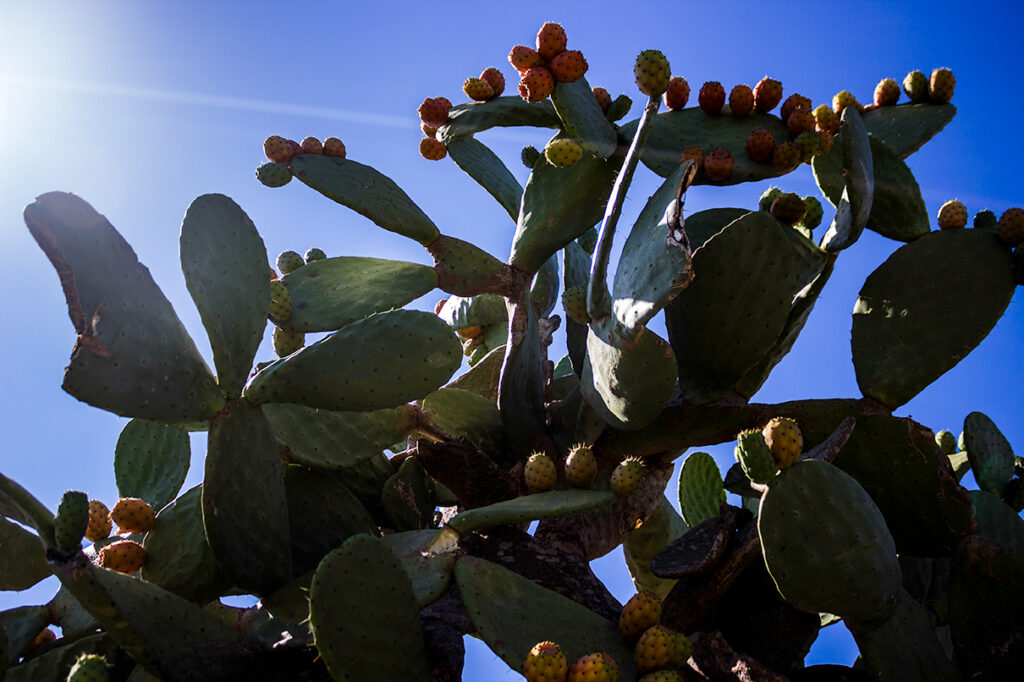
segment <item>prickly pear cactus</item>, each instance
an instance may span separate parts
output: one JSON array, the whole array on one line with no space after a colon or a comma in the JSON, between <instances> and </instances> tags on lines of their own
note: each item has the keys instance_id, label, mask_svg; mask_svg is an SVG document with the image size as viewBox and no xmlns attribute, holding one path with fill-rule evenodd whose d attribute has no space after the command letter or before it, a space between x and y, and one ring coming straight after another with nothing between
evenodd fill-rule
<instances>
[{"instance_id":1,"label":"prickly pear cactus","mask_svg":"<svg viewBox=\"0 0 1024 682\"><path fill-rule=\"evenodd\" d=\"M113 508L69 490L54 513L19 484L0 474L0 590L24 590L52 573L63 585L50 604L0 612L0 668L10 679L313 680L460 680L466 634L478 637L509 667L535 680L782 679L799 671L821 624L843 619L856 637L866 672L837 670L835 679L953 680L998 675L1023 667L1020 582L1024 579L1024 465L993 421L967 407L962 440L893 414L976 347L999 320L1021 280L1019 208L966 225L966 207L945 208L934 231L907 159L956 116L952 71L911 72L902 84L911 101L902 104L896 79L885 79L866 108L845 90L818 108L792 88L775 79L735 86L726 106L724 85L708 80L689 108L689 85L660 50L643 50L633 65L637 89L616 97L587 83L588 64L561 25L546 23L532 46L512 46L507 59L520 76L518 94L504 94L504 75L495 66L465 81L466 102L431 96L419 107L424 157L452 161L494 198L515 226L506 261L444 231L385 173L349 157L341 139L267 137L257 179L268 189L298 184L423 247L429 265L307 250L270 257L255 225L234 200L210 193L192 203L181 226L181 267L213 353L213 372L146 268L108 220L75 194L45 193L25 210L25 223L58 272L77 337L63 388L90 405L130 418L113 453L119 500ZM852 362L863 399L803 400L764 406L748 402L794 345L844 249L886 249L860 291L852 317ZM826 203L773 188L739 207L684 211L686 194L799 173L808 161ZM547 146L522 150L529 177L524 186L477 134L495 127L549 128ZM589 562L623 546L639 594L623 606L590 571ZM207 431L202 483L181 492L191 458L187 430ZM687 449L735 442L737 464L723 476L711 455ZM641 164L661 178L652 196L627 198ZM627 200L644 202L635 224L619 226ZM432 312L407 307L436 290L444 293ZM666 491L677 460L679 516ZM856 245L865 228L896 242ZM275 357L259 355L270 320ZM227 606L222 596L253 596L251 607ZM553 339L563 336L567 354L548 358ZM650 327L663 311L667 340ZM637 118L623 122L635 97L640 105Z\"/></svg>"}]
</instances>

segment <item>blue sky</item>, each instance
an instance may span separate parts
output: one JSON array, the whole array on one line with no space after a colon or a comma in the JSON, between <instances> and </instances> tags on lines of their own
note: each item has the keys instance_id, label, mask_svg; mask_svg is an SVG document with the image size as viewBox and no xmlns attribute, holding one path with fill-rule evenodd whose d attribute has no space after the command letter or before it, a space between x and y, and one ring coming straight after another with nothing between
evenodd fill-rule
<instances>
[{"instance_id":1,"label":"blue sky","mask_svg":"<svg viewBox=\"0 0 1024 682\"><path fill-rule=\"evenodd\" d=\"M431 163L418 157L417 105L428 95L463 101L461 83L490 65L501 68L514 91L513 71L504 58L514 44L530 44L543 21L559 21L590 63L589 83L641 100L632 78L633 59L642 49L661 49L695 91L706 80L753 84L766 74L821 104L845 88L866 103L879 79L947 65L956 73L958 115L945 131L909 160L932 217L947 199L958 197L971 212L1024 205L1019 169L1024 147L1018 124L1024 101L1019 82L1020 3L932 3L848 2L594 2L581 3L339 2L0 2L0 22L8 34L0 47L0 131L0 245L6 261L1 271L0 400L0 470L22 483L53 508L68 487L111 502L117 498L111 468L114 444L125 420L79 403L59 389L74 337L56 275L25 229L20 212L37 195L50 190L73 190L106 215L135 248L208 358L210 354L177 262L178 227L187 205L198 195L216 191L233 197L255 221L271 254L320 246L330 255L367 255L428 263L426 251L297 184L276 190L264 189L253 177L266 135L341 137L351 157L389 174L446 233L475 243L504 259L515 227L497 204L449 161ZM1024 352L1024 303L1018 294L999 325L973 354L898 412L934 428L960 431L966 413L978 409L992 417L1019 452L1024 449ZM849 350L850 313L863 280L897 245L870 233L843 255L801 339L755 400L858 396ZM753 206L768 182L725 188L695 188L687 198L688 212L716 206ZM517 129L482 134L523 183L527 172L517 160L523 144L544 145L548 132ZM659 181L641 168L622 218L628 225ZM620 599L632 592L618 554L598 562L598 569ZM850 663L854 654L831 632L814 650L819 659ZM50 581L27 594L0 593L0 607L47 600L55 589ZM481 679L494 657L474 642L466 679ZM780 182L786 191L817 194L807 166ZM187 487L201 480L203 441L196 435ZM724 471L731 461L731 446L712 449ZM429 310L441 295L436 291L415 304ZM269 332L259 358L270 358Z\"/></svg>"}]
</instances>

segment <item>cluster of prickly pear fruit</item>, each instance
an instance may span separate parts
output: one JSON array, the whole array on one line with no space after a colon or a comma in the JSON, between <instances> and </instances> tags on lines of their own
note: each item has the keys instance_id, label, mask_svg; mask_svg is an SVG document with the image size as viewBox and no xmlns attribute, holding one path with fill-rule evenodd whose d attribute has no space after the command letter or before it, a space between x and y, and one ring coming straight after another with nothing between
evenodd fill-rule
<instances>
[{"instance_id":1,"label":"cluster of prickly pear fruit","mask_svg":"<svg viewBox=\"0 0 1024 682\"><path fill-rule=\"evenodd\" d=\"M322 143L318 138L310 136L303 139L301 143L272 134L264 142L264 153L270 161L256 168L256 177L265 186L275 188L288 184L292 177L290 162L293 157L304 154L315 154L345 159L346 155L345 144L337 137L328 137Z\"/></svg>"},{"instance_id":2,"label":"cluster of prickly pear fruit","mask_svg":"<svg viewBox=\"0 0 1024 682\"><path fill-rule=\"evenodd\" d=\"M619 678L619 667L610 655L604 652L585 654L569 665L564 654L556 643L548 641L537 644L532 648L523 663L523 674L528 682L617 682Z\"/></svg>"},{"instance_id":3,"label":"cluster of prickly pear fruit","mask_svg":"<svg viewBox=\"0 0 1024 682\"><path fill-rule=\"evenodd\" d=\"M529 102L540 102L550 97L556 82L565 83L575 82L581 78L589 68L585 58L580 51L567 49L567 36L561 24L547 22L539 29L536 39L536 49L521 45L514 46L508 55L508 61L520 75L519 88L520 97Z\"/></svg>"}]
</instances>

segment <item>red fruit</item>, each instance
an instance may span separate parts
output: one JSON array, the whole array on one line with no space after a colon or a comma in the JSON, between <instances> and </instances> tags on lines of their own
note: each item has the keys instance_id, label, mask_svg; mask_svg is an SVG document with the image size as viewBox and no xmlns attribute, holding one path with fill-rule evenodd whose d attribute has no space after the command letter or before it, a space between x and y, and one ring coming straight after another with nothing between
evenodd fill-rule
<instances>
[{"instance_id":1,"label":"red fruit","mask_svg":"<svg viewBox=\"0 0 1024 682\"><path fill-rule=\"evenodd\" d=\"M603 112L607 112L612 103L612 99L607 90L602 87L594 87L592 89L595 99Z\"/></svg>"},{"instance_id":2,"label":"red fruit","mask_svg":"<svg viewBox=\"0 0 1024 682\"><path fill-rule=\"evenodd\" d=\"M753 131L748 137L746 144L746 152L749 158L758 163L767 163L771 160L775 145L774 137L770 131L762 128Z\"/></svg>"},{"instance_id":3,"label":"red fruit","mask_svg":"<svg viewBox=\"0 0 1024 682\"><path fill-rule=\"evenodd\" d=\"M771 164L776 171L782 173L790 171L797 167L800 163L800 147L791 141L786 141L776 146L772 155Z\"/></svg>"},{"instance_id":4,"label":"red fruit","mask_svg":"<svg viewBox=\"0 0 1024 682\"><path fill-rule=\"evenodd\" d=\"M798 108L792 112L786 120L787 133L793 138L797 137L801 132L812 131L815 129L815 120L810 110L805 108Z\"/></svg>"},{"instance_id":5,"label":"red fruit","mask_svg":"<svg viewBox=\"0 0 1024 682\"><path fill-rule=\"evenodd\" d=\"M548 64L548 68L551 72L555 80L559 82L574 82L583 76L588 69L588 65L582 53L576 50L565 50L555 56Z\"/></svg>"},{"instance_id":6,"label":"red fruit","mask_svg":"<svg viewBox=\"0 0 1024 682\"><path fill-rule=\"evenodd\" d=\"M490 84L486 81L479 78L468 78L464 83L463 90L468 97L475 101L486 101L494 98L494 91Z\"/></svg>"},{"instance_id":7,"label":"red fruit","mask_svg":"<svg viewBox=\"0 0 1024 682\"><path fill-rule=\"evenodd\" d=\"M264 143L264 150L268 159L280 163L288 163L292 155L292 150L287 140L279 136L274 135L267 137Z\"/></svg>"},{"instance_id":8,"label":"red fruit","mask_svg":"<svg viewBox=\"0 0 1024 682\"><path fill-rule=\"evenodd\" d=\"M533 49L522 45L518 45L513 47L508 56L508 60L513 67L521 74L532 68L545 65L545 60Z\"/></svg>"},{"instance_id":9,"label":"red fruit","mask_svg":"<svg viewBox=\"0 0 1024 682\"><path fill-rule=\"evenodd\" d=\"M729 98L729 104L732 115L739 117L745 117L750 115L754 108L754 98L753 93L750 87L744 84L740 84L735 86L730 93Z\"/></svg>"},{"instance_id":10,"label":"red fruit","mask_svg":"<svg viewBox=\"0 0 1024 682\"><path fill-rule=\"evenodd\" d=\"M426 159L435 161L443 159L447 155L446 145L442 142L433 138L423 138L420 143L419 150L420 154Z\"/></svg>"},{"instance_id":11,"label":"red fruit","mask_svg":"<svg viewBox=\"0 0 1024 682\"><path fill-rule=\"evenodd\" d=\"M505 80L503 75L496 67L489 67L480 74L480 79L487 82L492 88L494 97L500 96L503 92L505 87Z\"/></svg>"},{"instance_id":12,"label":"red fruit","mask_svg":"<svg viewBox=\"0 0 1024 682\"><path fill-rule=\"evenodd\" d=\"M690 89L687 81L682 77L670 77L668 88L663 96L665 105L670 109L675 110L684 108L687 104L690 93Z\"/></svg>"},{"instance_id":13,"label":"red fruit","mask_svg":"<svg viewBox=\"0 0 1024 682\"><path fill-rule=\"evenodd\" d=\"M811 100L798 94L793 93L784 101L780 110L780 117L784 124L792 112L797 109L811 109Z\"/></svg>"},{"instance_id":14,"label":"red fruit","mask_svg":"<svg viewBox=\"0 0 1024 682\"><path fill-rule=\"evenodd\" d=\"M421 121L431 127L438 128L444 125L448 119L448 115L451 104L443 98L426 98L417 110Z\"/></svg>"},{"instance_id":15,"label":"red fruit","mask_svg":"<svg viewBox=\"0 0 1024 682\"><path fill-rule=\"evenodd\" d=\"M876 106L886 106L895 105L898 101L900 97L900 86L894 79L886 78L879 82L874 91L873 101Z\"/></svg>"},{"instance_id":16,"label":"red fruit","mask_svg":"<svg viewBox=\"0 0 1024 682\"><path fill-rule=\"evenodd\" d=\"M730 177L734 166L734 161L731 152L724 148L717 148L707 155L704 160L704 170L707 177L711 180L717 182L723 181Z\"/></svg>"},{"instance_id":17,"label":"red fruit","mask_svg":"<svg viewBox=\"0 0 1024 682\"><path fill-rule=\"evenodd\" d=\"M522 76L519 85L519 91L522 98L529 102L538 102L547 98L553 90L554 84L554 79L550 71L544 67L534 67L525 72Z\"/></svg>"},{"instance_id":18,"label":"red fruit","mask_svg":"<svg viewBox=\"0 0 1024 682\"><path fill-rule=\"evenodd\" d=\"M289 139L287 142L289 146L291 152L291 156L299 155L304 153L300 144L294 140Z\"/></svg>"},{"instance_id":19,"label":"red fruit","mask_svg":"<svg viewBox=\"0 0 1024 682\"><path fill-rule=\"evenodd\" d=\"M303 154L324 154L323 144L316 138L311 136L303 139L300 145Z\"/></svg>"},{"instance_id":20,"label":"red fruit","mask_svg":"<svg viewBox=\"0 0 1024 682\"><path fill-rule=\"evenodd\" d=\"M537 51L544 60L549 61L566 49L567 43L567 36L562 26L556 23L549 22L543 24L537 35L536 41Z\"/></svg>"},{"instance_id":21,"label":"red fruit","mask_svg":"<svg viewBox=\"0 0 1024 682\"><path fill-rule=\"evenodd\" d=\"M699 91L698 98L699 106L705 113L713 115L719 113L724 105L726 96L724 88L720 82L712 81L704 83Z\"/></svg>"},{"instance_id":22,"label":"red fruit","mask_svg":"<svg viewBox=\"0 0 1024 682\"><path fill-rule=\"evenodd\" d=\"M765 113L776 107L782 99L783 92L782 83L766 76L755 85L753 92L755 109L760 112Z\"/></svg>"}]
</instances>

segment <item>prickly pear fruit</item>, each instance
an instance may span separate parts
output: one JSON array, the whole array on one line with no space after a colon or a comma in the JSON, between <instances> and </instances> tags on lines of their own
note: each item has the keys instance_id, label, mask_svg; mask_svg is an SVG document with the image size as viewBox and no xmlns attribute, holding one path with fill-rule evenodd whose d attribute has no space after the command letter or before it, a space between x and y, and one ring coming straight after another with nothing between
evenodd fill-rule
<instances>
[{"instance_id":1,"label":"prickly pear fruit","mask_svg":"<svg viewBox=\"0 0 1024 682\"><path fill-rule=\"evenodd\" d=\"M530 69L522 74L519 84L520 97L529 102L537 102L542 101L548 97L552 93L554 86L554 78L549 69L543 66L539 66Z\"/></svg>"},{"instance_id":2,"label":"prickly pear fruit","mask_svg":"<svg viewBox=\"0 0 1024 682\"><path fill-rule=\"evenodd\" d=\"M770 420L762 429L762 433L776 463L780 469L787 468L797 461L802 451L803 445L802 433L796 421L789 418L777 417Z\"/></svg>"},{"instance_id":3,"label":"prickly pear fruit","mask_svg":"<svg viewBox=\"0 0 1024 682\"><path fill-rule=\"evenodd\" d=\"M835 114L839 117L847 106L854 106L859 112L863 111L863 107L859 102L849 91L844 90L834 95L832 102L832 107Z\"/></svg>"},{"instance_id":4,"label":"prickly pear fruit","mask_svg":"<svg viewBox=\"0 0 1024 682\"><path fill-rule=\"evenodd\" d=\"M997 236L1003 243L1012 248L1024 242L1024 209L1018 208L1009 208L1001 215L997 224Z\"/></svg>"},{"instance_id":5,"label":"prickly pear fruit","mask_svg":"<svg viewBox=\"0 0 1024 682\"><path fill-rule=\"evenodd\" d=\"M283 281L279 280L270 281L270 294L269 317L276 322L283 322L287 320L291 317L293 309L292 299Z\"/></svg>"},{"instance_id":6,"label":"prickly pear fruit","mask_svg":"<svg viewBox=\"0 0 1024 682\"><path fill-rule=\"evenodd\" d=\"M289 166L283 163L270 161L261 165L256 170L256 176L259 182L264 185L271 188L281 187L287 184L292 178L292 172Z\"/></svg>"},{"instance_id":7,"label":"prickly pear fruit","mask_svg":"<svg viewBox=\"0 0 1024 682\"><path fill-rule=\"evenodd\" d=\"M756 84L753 90L754 104L756 110L760 112L765 113L777 106L782 99L783 91L782 84L778 81L765 76Z\"/></svg>"},{"instance_id":8,"label":"prickly pear fruit","mask_svg":"<svg viewBox=\"0 0 1024 682\"><path fill-rule=\"evenodd\" d=\"M428 160L438 161L444 158L447 154L447 146L442 142L434 138L424 138L420 140L419 148L419 152L422 157Z\"/></svg>"},{"instance_id":9,"label":"prickly pear fruit","mask_svg":"<svg viewBox=\"0 0 1024 682\"><path fill-rule=\"evenodd\" d=\"M946 202L941 206L937 215L937 222L940 229L944 230L961 229L966 227L968 219L967 209L962 203L957 200L951 200Z\"/></svg>"},{"instance_id":10,"label":"prickly pear fruit","mask_svg":"<svg viewBox=\"0 0 1024 682\"><path fill-rule=\"evenodd\" d=\"M874 91L873 99L875 106L889 106L894 105L899 101L900 95L900 86L894 79L886 78L879 82Z\"/></svg>"},{"instance_id":11,"label":"prickly pear fruit","mask_svg":"<svg viewBox=\"0 0 1024 682\"><path fill-rule=\"evenodd\" d=\"M140 533L146 533L152 528L156 515L152 507L146 502L140 498L134 497L126 497L119 500L110 512L110 518L119 528L121 532Z\"/></svg>"},{"instance_id":12,"label":"prickly pear fruit","mask_svg":"<svg viewBox=\"0 0 1024 682\"><path fill-rule=\"evenodd\" d=\"M764 128L760 128L751 132L747 139L745 147L748 157L752 160L758 163L766 163L770 161L775 147L775 142L774 137L771 132Z\"/></svg>"},{"instance_id":13,"label":"prickly pear fruit","mask_svg":"<svg viewBox=\"0 0 1024 682\"><path fill-rule=\"evenodd\" d=\"M583 443L578 443L572 447L565 463L565 477L570 486L581 488L590 488L596 478L597 470L597 460L592 448Z\"/></svg>"},{"instance_id":14,"label":"prickly pear fruit","mask_svg":"<svg viewBox=\"0 0 1024 682\"><path fill-rule=\"evenodd\" d=\"M313 261L325 259L326 255L323 250L315 247L312 247L306 251L303 257L305 263L309 263Z\"/></svg>"},{"instance_id":15,"label":"prickly pear fruit","mask_svg":"<svg viewBox=\"0 0 1024 682\"><path fill-rule=\"evenodd\" d=\"M954 93L955 83L955 78L951 70L944 68L940 68L933 71L928 84L928 97L934 103L946 104L950 102Z\"/></svg>"},{"instance_id":16,"label":"prickly pear fruit","mask_svg":"<svg viewBox=\"0 0 1024 682\"><path fill-rule=\"evenodd\" d=\"M662 602L654 592L647 590L641 590L627 601L620 614L619 623L619 629L624 639L630 642L636 641L642 633L660 621L662 610Z\"/></svg>"},{"instance_id":17,"label":"prickly pear fruit","mask_svg":"<svg viewBox=\"0 0 1024 682\"><path fill-rule=\"evenodd\" d=\"M688 101L690 90L688 83L683 77L676 76L670 78L668 87L664 94L664 103L669 109L676 110L684 108Z\"/></svg>"},{"instance_id":18,"label":"prickly pear fruit","mask_svg":"<svg viewBox=\"0 0 1024 682\"><path fill-rule=\"evenodd\" d=\"M717 182L723 181L727 179L731 176L734 166L734 160L730 151L724 148L717 148L708 154L704 159L704 171L708 179Z\"/></svg>"},{"instance_id":19,"label":"prickly pear fruit","mask_svg":"<svg viewBox=\"0 0 1024 682\"><path fill-rule=\"evenodd\" d=\"M480 74L479 78L487 82L492 88L494 97L500 96L504 92L505 84L504 75L495 67L488 67Z\"/></svg>"},{"instance_id":20,"label":"prickly pear fruit","mask_svg":"<svg viewBox=\"0 0 1024 682\"><path fill-rule=\"evenodd\" d=\"M448 119L450 104L446 106L444 98L426 98L420 106L417 111L421 121L434 128L438 128L444 125Z\"/></svg>"},{"instance_id":21,"label":"prickly pear fruit","mask_svg":"<svg viewBox=\"0 0 1024 682\"><path fill-rule=\"evenodd\" d=\"M795 93L786 98L780 109L780 117L784 124L785 124L791 114L797 109L811 109L811 100L799 94Z\"/></svg>"},{"instance_id":22,"label":"prickly pear fruit","mask_svg":"<svg viewBox=\"0 0 1024 682\"><path fill-rule=\"evenodd\" d=\"M822 104L815 108L812 112L815 119L815 124L818 131L823 131L833 135L838 131L840 122L834 111L828 105Z\"/></svg>"},{"instance_id":23,"label":"prickly pear fruit","mask_svg":"<svg viewBox=\"0 0 1024 682\"><path fill-rule=\"evenodd\" d=\"M292 149L288 140L275 134L266 138L264 142L264 152L269 160L281 163L288 163L292 155Z\"/></svg>"},{"instance_id":24,"label":"prickly pear fruit","mask_svg":"<svg viewBox=\"0 0 1024 682\"><path fill-rule=\"evenodd\" d=\"M24 653L30 653L40 647L50 643L56 641L57 637L53 630L48 627L40 631L29 645L27 651Z\"/></svg>"},{"instance_id":25,"label":"prickly pear fruit","mask_svg":"<svg viewBox=\"0 0 1024 682\"><path fill-rule=\"evenodd\" d=\"M545 61L550 61L565 50L567 45L567 37L563 28L559 23L547 22L539 30L536 38L537 52Z\"/></svg>"},{"instance_id":26,"label":"prickly pear fruit","mask_svg":"<svg viewBox=\"0 0 1024 682\"><path fill-rule=\"evenodd\" d=\"M492 86L486 81L479 78L471 78L466 79L463 85L463 91L469 98L475 101L486 101L494 97L494 92Z\"/></svg>"},{"instance_id":27,"label":"prickly pear fruit","mask_svg":"<svg viewBox=\"0 0 1024 682\"><path fill-rule=\"evenodd\" d=\"M556 81L569 83L574 82L583 76L588 69L588 64L582 53L576 50L565 50L549 61L548 67Z\"/></svg>"},{"instance_id":28,"label":"prickly pear fruit","mask_svg":"<svg viewBox=\"0 0 1024 682\"><path fill-rule=\"evenodd\" d=\"M689 160L694 161L697 169L697 174L699 175L703 172L704 160L704 154L699 146L691 146L684 149L681 154L680 161L681 164Z\"/></svg>"},{"instance_id":29,"label":"prickly pear fruit","mask_svg":"<svg viewBox=\"0 0 1024 682\"><path fill-rule=\"evenodd\" d=\"M521 160L526 167L532 169L536 163L540 156L540 152L533 145L528 145L522 149L521 156Z\"/></svg>"},{"instance_id":30,"label":"prickly pear fruit","mask_svg":"<svg viewBox=\"0 0 1024 682\"><path fill-rule=\"evenodd\" d=\"M634 659L639 673L645 673L669 667L676 657L676 633L667 627L660 625L654 625L643 632L634 649Z\"/></svg>"},{"instance_id":31,"label":"prickly pear fruit","mask_svg":"<svg viewBox=\"0 0 1024 682\"><path fill-rule=\"evenodd\" d=\"M623 498L631 496L638 490L643 477L643 464L640 459L633 457L627 457L616 466L611 475L610 482L610 488L618 497Z\"/></svg>"},{"instance_id":32,"label":"prickly pear fruit","mask_svg":"<svg viewBox=\"0 0 1024 682\"><path fill-rule=\"evenodd\" d=\"M676 643L675 659L671 662L670 667L677 669L683 668L693 652L694 647L692 642L684 633L675 633Z\"/></svg>"},{"instance_id":33,"label":"prickly pear fruit","mask_svg":"<svg viewBox=\"0 0 1024 682\"><path fill-rule=\"evenodd\" d=\"M637 85L641 92L652 97L658 97L667 91L670 79L670 63L663 53L657 50L644 50L637 56L634 67L634 74Z\"/></svg>"},{"instance_id":34,"label":"prickly pear fruit","mask_svg":"<svg viewBox=\"0 0 1024 682\"><path fill-rule=\"evenodd\" d=\"M797 145L800 151L800 158L802 162L808 163L814 155L819 154L820 143L820 139L817 132L810 130L805 130L797 135L794 141ZM790 122L795 120L801 112L799 111L790 116Z\"/></svg>"},{"instance_id":35,"label":"prickly pear fruit","mask_svg":"<svg viewBox=\"0 0 1024 682\"><path fill-rule=\"evenodd\" d=\"M527 46L518 45L513 47L508 56L508 61L521 75L533 68L545 65L545 60L538 52Z\"/></svg>"},{"instance_id":36,"label":"prickly pear fruit","mask_svg":"<svg viewBox=\"0 0 1024 682\"><path fill-rule=\"evenodd\" d=\"M562 299L562 304L569 319L580 324L589 324L590 318L587 309L587 295L585 286L574 286L568 288L563 292Z\"/></svg>"},{"instance_id":37,"label":"prickly pear fruit","mask_svg":"<svg viewBox=\"0 0 1024 682\"><path fill-rule=\"evenodd\" d=\"M807 210L806 205L800 197L794 193L781 193L773 202L770 208L770 213L782 223L793 226L805 217Z\"/></svg>"},{"instance_id":38,"label":"prickly pear fruit","mask_svg":"<svg viewBox=\"0 0 1024 682\"><path fill-rule=\"evenodd\" d=\"M606 89L602 87L593 87L592 89L595 99L603 112L607 113L608 110L612 103L612 98Z\"/></svg>"},{"instance_id":39,"label":"prickly pear fruit","mask_svg":"<svg viewBox=\"0 0 1024 682\"><path fill-rule=\"evenodd\" d=\"M812 230L820 225L823 217L823 208L819 200L813 196L807 195L802 198L807 210L804 218L797 222L797 226Z\"/></svg>"},{"instance_id":40,"label":"prickly pear fruit","mask_svg":"<svg viewBox=\"0 0 1024 682\"><path fill-rule=\"evenodd\" d=\"M145 551L139 543L129 540L121 540L112 543L102 548L99 554L99 563L102 567L128 574L133 573L141 568L145 562Z\"/></svg>"},{"instance_id":41,"label":"prickly pear fruit","mask_svg":"<svg viewBox=\"0 0 1024 682\"><path fill-rule=\"evenodd\" d=\"M571 139L558 139L550 141L545 147L544 152L546 160L552 165L558 167L567 167L572 165L579 161L582 156L582 147L575 141Z\"/></svg>"},{"instance_id":42,"label":"prickly pear fruit","mask_svg":"<svg viewBox=\"0 0 1024 682\"><path fill-rule=\"evenodd\" d=\"M771 165L778 172L787 172L792 170L800 164L800 148L794 141L785 141L775 146L772 156Z\"/></svg>"},{"instance_id":43,"label":"prickly pear fruit","mask_svg":"<svg viewBox=\"0 0 1024 682\"><path fill-rule=\"evenodd\" d=\"M782 194L781 189L773 186L764 191L759 199L759 210L769 212L772 204L776 198Z\"/></svg>"},{"instance_id":44,"label":"prickly pear fruit","mask_svg":"<svg viewBox=\"0 0 1024 682\"><path fill-rule=\"evenodd\" d=\"M739 117L745 117L750 115L754 108L754 102L753 93L750 87L744 84L738 84L732 89L729 96L729 104L732 115Z\"/></svg>"},{"instance_id":45,"label":"prickly pear fruit","mask_svg":"<svg viewBox=\"0 0 1024 682\"><path fill-rule=\"evenodd\" d=\"M577 660L569 667L567 682L616 682L619 678L619 666L609 654L601 652L584 655Z\"/></svg>"},{"instance_id":46,"label":"prickly pear fruit","mask_svg":"<svg viewBox=\"0 0 1024 682\"><path fill-rule=\"evenodd\" d=\"M706 113L712 115L720 113L725 101L726 97L724 88L720 82L714 81L710 81L703 84L698 94L698 103L701 109Z\"/></svg>"},{"instance_id":47,"label":"prickly pear fruit","mask_svg":"<svg viewBox=\"0 0 1024 682\"><path fill-rule=\"evenodd\" d=\"M815 131L818 138L818 147L817 154L826 154L831 150L834 144L834 138L832 133L822 130Z\"/></svg>"},{"instance_id":48,"label":"prickly pear fruit","mask_svg":"<svg viewBox=\"0 0 1024 682\"><path fill-rule=\"evenodd\" d=\"M108 507L102 502L98 500L89 500L88 507L88 523L84 534L87 540L91 542L96 542L108 538L112 530L112 523Z\"/></svg>"},{"instance_id":49,"label":"prickly pear fruit","mask_svg":"<svg viewBox=\"0 0 1024 682\"><path fill-rule=\"evenodd\" d=\"M995 232L997 228L998 221L994 212L988 209L983 209L975 214L972 223L972 227L975 229L989 230Z\"/></svg>"},{"instance_id":50,"label":"prickly pear fruit","mask_svg":"<svg viewBox=\"0 0 1024 682\"><path fill-rule=\"evenodd\" d=\"M682 679L675 670L659 670L645 675L639 679L639 682L682 682Z\"/></svg>"},{"instance_id":51,"label":"prickly pear fruit","mask_svg":"<svg viewBox=\"0 0 1024 682\"><path fill-rule=\"evenodd\" d=\"M537 643L531 650L524 661L523 670L527 682L565 682L568 671L567 659L556 643L548 641Z\"/></svg>"},{"instance_id":52,"label":"prickly pear fruit","mask_svg":"<svg viewBox=\"0 0 1024 682\"><path fill-rule=\"evenodd\" d=\"M935 436L935 441L944 453L948 455L957 453L957 443L956 438L949 430L941 430Z\"/></svg>"},{"instance_id":53,"label":"prickly pear fruit","mask_svg":"<svg viewBox=\"0 0 1024 682\"><path fill-rule=\"evenodd\" d=\"M737 439L738 443L734 450L735 458L749 479L756 483L768 484L778 471L777 467L761 431L754 429L739 432Z\"/></svg>"},{"instance_id":54,"label":"prickly pear fruit","mask_svg":"<svg viewBox=\"0 0 1024 682\"><path fill-rule=\"evenodd\" d=\"M920 70L915 70L908 73L902 82L903 89L912 102L918 103L927 101L929 96L928 91L929 80Z\"/></svg>"},{"instance_id":55,"label":"prickly pear fruit","mask_svg":"<svg viewBox=\"0 0 1024 682\"><path fill-rule=\"evenodd\" d=\"M54 534L57 548L65 552L72 552L81 549L81 541L87 529L89 518L89 502L85 492L69 490L62 495L54 521Z\"/></svg>"},{"instance_id":56,"label":"prickly pear fruit","mask_svg":"<svg viewBox=\"0 0 1024 682\"><path fill-rule=\"evenodd\" d=\"M300 146L303 154L324 154L323 145L317 137L309 136L300 141Z\"/></svg>"},{"instance_id":57,"label":"prickly pear fruit","mask_svg":"<svg viewBox=\"0 0 1024 682\"><path fill-rule=\"evenodd\" d=\"M554 462L545 453L535 452L530 456L525 465L523 475L528 490L532 493L544 492L553 489L556 482L557 473Z\"/></svg>"},{"instance_id":58,"label":"prickly pear fruit","mask_svg":"<svg viewBox=\"0 0 1024 682\"><path fill-rule=\"evenodd\" d=\"M107 663L104 657L96 654L81 654L72 666L66 678L67 682L108 682L110 678L107 667Z\"/></svg>"},{"instance_id":59,"label":"prickly pear fruit","mask_svg":"<svg viewBox=\"0 0 1024 682\"><path fill-rule=\"evenodd\" d=\"M280 253L276 259L276 264L277 268L282 274L286 275L304 265L305 261L301 255L294 251L287 250Z\"/></svg>"},{"instance_id":60,"label":"prickly pear fruit","mask_svg":"<svg viewBox=\"0 0 1024 682\"><path fill-rule=\"evenodd\" d=\"M338 137L329 137L324 140L323 147L323 155L345 159L346 155L346 148L343 142Z\"/></svg>"},{"instance_id":61,"label":"prickly pear fruit","mask_svg":"<svg viewBox=\"0 0 1024 682\"><path fill-rule=\"evenodd\" d=\"M272 333L272 341L274 350L276 355L281 358L285 357L300 350L304 345L304 333L285 330L284 328L275 326Z\"/></svg>"},{"instance_id":62,"label":"prickly pear fruit","mask_svg":"<svg viewBox=\"0 0 1024 682\"><path fill-rule=\"evenodd\" d=\"M793 110L786 121L787 132L791 138L795 138L802 133L814 130L815 124L814 117L809 109L801 108Z\"/></svg>"}]
</instances>

